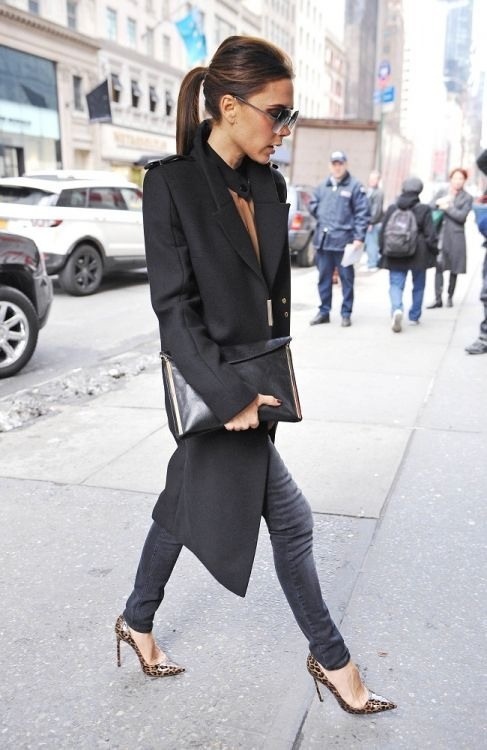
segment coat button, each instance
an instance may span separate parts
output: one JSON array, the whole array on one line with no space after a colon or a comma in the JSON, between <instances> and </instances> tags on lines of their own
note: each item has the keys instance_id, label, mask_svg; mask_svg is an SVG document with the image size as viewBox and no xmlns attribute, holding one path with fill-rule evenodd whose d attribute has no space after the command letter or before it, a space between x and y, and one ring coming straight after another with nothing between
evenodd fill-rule
<instances>
[{"instance_id":1,"label":"coat button","mask_svg":"<svg viewBox=\"0 0 487 750\"><path fill-rule=\"evenodd\" d=\"M286 304L287 300L284 296L281 301L283 304Z\"/></svg>"},{"instance_id":2,"label":"coat button","mask_svg":"<svg viewBox=\"0 0 487 750\"><path fill-rule=\"evenodd\" d=\"M289 317L289 313L287 311L284 313L284 317L287 318Z\"/></svg>"}]
</instances>

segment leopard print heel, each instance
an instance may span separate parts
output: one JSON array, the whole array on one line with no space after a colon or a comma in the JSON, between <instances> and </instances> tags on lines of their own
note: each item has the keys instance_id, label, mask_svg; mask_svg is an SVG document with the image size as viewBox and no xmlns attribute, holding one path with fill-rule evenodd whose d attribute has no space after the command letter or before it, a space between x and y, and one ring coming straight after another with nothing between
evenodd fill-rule
<instances>
[{"instance_id":1,"label":"leopard print heel","mask_svg":"<svg viewBox=\"0 0 487 750\"><path fill-rule=\"evenodd\" d=\"M307 668L314 680L315 685L320 701L323 702L318 682L324 685L334 696L342 709L348 713L361 715L377 713L397 708L396 704L374 693L369 690L369 697L363 708L355 708L348 704L342 697L338 691L325 675L318 661L309 653L307 660Z\"/></svg>"},{"instance_id":2,"label":"leopard print heel","mask_svg":"<svg viewBox=\"0 0 487 750\"><path fill-rule=\"evenodd\" d=\"M117 642L117 665L121 667L120 646L120 641L124 641L133 648L139 659L141 666L143 672L147 675L155 678L159 677L174 676L185 672L185 668L170 662L166 659L155 665L148 664L145 660L130 632L129 628L123 616L121 614L117 619L115 626L115 631Z\"/></svg>"}]
</instances>

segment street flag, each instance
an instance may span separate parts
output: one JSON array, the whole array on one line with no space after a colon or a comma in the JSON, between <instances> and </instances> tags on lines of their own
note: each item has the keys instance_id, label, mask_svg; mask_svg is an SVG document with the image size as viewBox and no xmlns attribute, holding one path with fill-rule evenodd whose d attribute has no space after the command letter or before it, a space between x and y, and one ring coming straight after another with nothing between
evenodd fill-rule
<instances>
[{"instance_id":1,"label":"street flag","mask_svg":"<svg viewBox=\"0 0 487 750\"><path fill-rule=\"evenodd\" d=\"M108 80L105 80L93 90L89 92L86 96L90 122L107 122L111 123L112 119L108 84Z\"/></svg>"},{"instance_id":2,"label":"street flag","mask_svg":"<svg viewBox=\"0 0 487 750\"><path fill-rule=\"evenodd\" d=\"M188 62L192 65L204 59L207 54L206 38L203 29L201 13L198 8L193 8L184 18L175 23L182 38L187 50Z\"/></svg>"}]
</instances>

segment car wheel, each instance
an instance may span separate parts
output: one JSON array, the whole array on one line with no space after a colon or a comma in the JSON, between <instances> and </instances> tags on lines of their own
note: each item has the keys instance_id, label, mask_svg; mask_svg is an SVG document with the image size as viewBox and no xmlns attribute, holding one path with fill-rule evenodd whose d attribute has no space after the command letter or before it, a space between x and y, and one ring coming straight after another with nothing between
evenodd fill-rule
<instances>
[{"instance_id":1,"label":"car wheel","mask_svg":"<svg viewBox=\"0 0 487 750\"><path fill-rule=\"evenodd\" d=\"M0 286L0 378L6 378L18 372L30 359L35 349L39 331L39 325L35 308L27 297L16 289L9 287Z\"/></svg>"},{"instance_id":2,"label":"car wheel","mask_svg":"<svg viewBox=\"0 0 487 750\"><path fill-rule=\"evenodd\" d=\"M85 244L75 248L69 257L65 266L59 273L59 280L62 287L67 293L76 296L82 296L91 294L97 291L103 278L103 263L100 254L93 246Z\"/></svg>"},{"instance_id":3,"label":"car wheel","mask_svg":"<svg viewBox=\"0 0 487 750\"><path fill-rule=\"evenodd\" d=\"M302 250L298 251L296 262L299 267L309 267L315 264L315 249L312 242L311 236L306 245Z\"/></svg>"}]
</instances>

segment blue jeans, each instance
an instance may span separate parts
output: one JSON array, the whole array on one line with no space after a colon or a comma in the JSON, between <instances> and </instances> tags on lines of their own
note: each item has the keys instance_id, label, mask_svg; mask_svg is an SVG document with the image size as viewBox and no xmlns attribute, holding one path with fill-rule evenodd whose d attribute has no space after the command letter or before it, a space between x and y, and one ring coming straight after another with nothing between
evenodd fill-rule
<instances>
[{"instance_id":1,"label":"blue jeans","mask_svg":"<svg viewBox=\"0 0 487 750\"><path fill-rule=\"evenodd\" d=\"M309 504L293 480L273 444L269 441L269 460L266 493L263 515L270 534L277 576L297 623L308 641L311 653L327 669L339 669L348 663L350 655L341 635L333 621L323 599L313 556L313 519ZM136 576L134 589L127 602L124 616L129 626L140 632L151 632L155 613L163 599L165 586L171 574L182 547L166 530L153 523L145 543Z\"/></svg>"},{"instance_id":2,"label":"blue jeans","mask_svg":"<svg viewBox=\"0 0 487 750\"><path fill-rule=\"evenodd\" d=\"M412 298L412 305L409 311L409 319L413 321L418 321L421 316L423 299L426 280L426 270L411 270L413 283ZM403 310L403 304L402 299L408 271L394 271L390 270L390 286L389 290L391 305L391 314L396 310Z\"/></svg>"},{"instance_id":3,"label":"blue jeans","mask_svg":"<svg viewBox=\"0 0 487 750\"><path fill-rule=\"evenodd\" d=\"M316 261L319 273L318 288L321 301L320 310L321 314L329 314L332 304L332 281L334 268L337 267L342 287L343 299L341 309L341 313L342 317L350 318L352 312L354 297L354 269L353 264L344 268L341 264L343 257L343 251L318 250L316 254Z\"/></svg>"},{"instance_id":4,"label":"blue jeans","mask_svg":"<svg viewBox=\"0 0 487 750\"><path fill-rule=\"evenodd\" d=\"M378 267L379 253L379 240L380 224L373 224L368 230L365 237L365 248L368 258L368 267L369 269Z\"/></svg>"}]
</instances>

